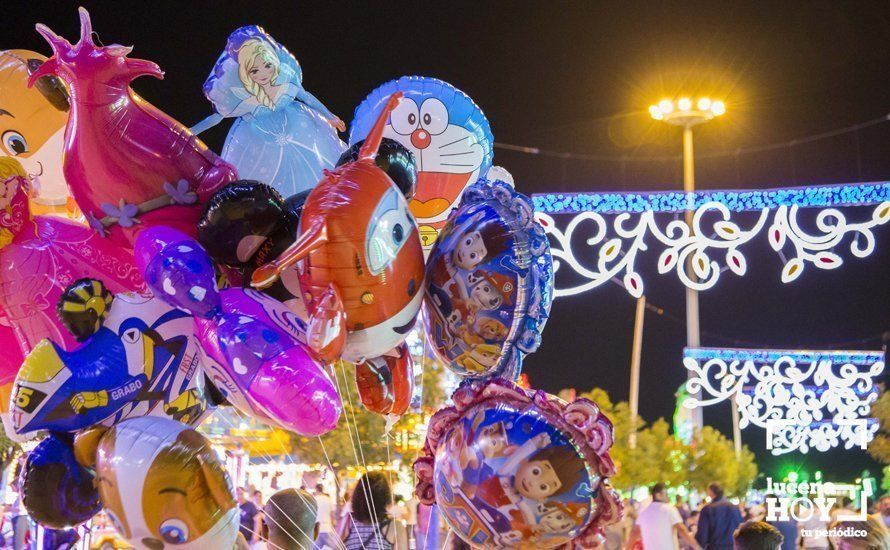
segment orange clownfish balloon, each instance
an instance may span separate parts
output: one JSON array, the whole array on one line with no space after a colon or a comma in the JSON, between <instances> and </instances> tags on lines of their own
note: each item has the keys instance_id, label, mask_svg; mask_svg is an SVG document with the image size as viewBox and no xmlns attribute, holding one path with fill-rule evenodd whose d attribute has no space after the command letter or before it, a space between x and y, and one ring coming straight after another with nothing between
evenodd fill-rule
<instances>
[{"instance_id":1,"label":"orange clownfish balloon","mask_svg":"<svg viewBox=\"0 0 890 550\"><path fill-rule=\"evenodd\" d=\"M424 262L417 225L409 211L406 199L392 180L374 162L387 119L400 100L401 92L393 94L365 141L357 160L328 172L308 196L301 215L298 239L275 260L257 269L252 276L252 286L263 288L274 282L282 271L295 264L309 315L307 339L319 360L330 361L342 358L354 363L382 355L400 344L413 325L422 302L424 271Z\"/></svg>"}]
</instances>

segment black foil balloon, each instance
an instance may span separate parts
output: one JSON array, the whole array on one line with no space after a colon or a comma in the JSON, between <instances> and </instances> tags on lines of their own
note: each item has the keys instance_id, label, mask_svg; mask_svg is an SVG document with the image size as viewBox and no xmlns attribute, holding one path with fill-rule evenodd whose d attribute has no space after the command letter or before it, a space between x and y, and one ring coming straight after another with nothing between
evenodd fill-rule
<instances>
[{"instance_id":1,"label":"black foil balloon","mask_svg":"<svg viewBox=\"0 0 890 550\"><path fill-rule=\"evenodd\" d=\"M77 462L74 453L72 435L53 433L40 442L28 455L21 476L21 491L22 501L30 516L38 523L46 527L57 529L67 528L87 521L101 509L98 492L94 486L94 477L92 473Z\"/></svg>"},{"instance_id":2,"label":"black foil balloon","mask_svg":"<svg viewBox=\"0 0 890 550\"><path fill-rule=\"evenodd\" d=\"M203 214L198 223L198 240L216 262L241 270L248 276L255 267L269 261L293 242L296 232L296 222L286 213L284 200L278 192L270 186L256 181L238 180L216 192L207 203Z\"/></svg>"},{"instance_id":3,"label":"black foil balloon","mask_svg":"<svg viewBox=\"0 0 890 550\"><path fill-rule=\"evenodd\" d=\"M395 183L408 201L415 195L417 177L417 170L414 156L408 149L395 140L388 138L383 138L375 162ZM341 155L336 166L357 160L359 151L365 140L363 140L357 142Z\"/></svg>"},{"instance_id":4,"label":"black foil balloon","mask_svg":"<svg viewBox=\"0 0 890 550\"><path fill-rule=\"evenodd\" d=\"M302 213L303 208L311 190L306 190L289 197L285 202L285 209L292 218L298 223Z\"/></svg>"}]
</instances>

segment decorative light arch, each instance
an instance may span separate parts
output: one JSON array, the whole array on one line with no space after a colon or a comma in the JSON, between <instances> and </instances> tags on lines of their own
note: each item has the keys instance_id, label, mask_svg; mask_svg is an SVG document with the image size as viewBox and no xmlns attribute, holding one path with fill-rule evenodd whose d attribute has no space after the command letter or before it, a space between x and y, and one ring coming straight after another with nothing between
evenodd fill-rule
<instances>
[{"instance_id":1,"label":"decorative light arch","mask_svg":"<svg viewBox=\"0 0 890 550\"><path fill-rule=\"evenodd\" d=\"M857 446L864 449L878 429L877 421L868 417L870 406L879 393L874 379L884 371L885 352L858 351L766 350L722 348L685 348L683 364L694 375L685 383L689 396L685 398L683 406L691 409L715 404L731 399L735 400L741 415L740 428L753 424L767 429L767 448L777 455L797 451L806 453L811 449L823 452L840 445L848 449Z\"/></svg>"},{"instance_id":2,"label":"decorative light arch","mask_svg":"<svg viewBox=\"0 0 890 550\"><path fill-rule=\"evenodd\" d=\"M747 261L740 248L766 231L768 242L784 261L781 280L786 283L796 280L809 264L820 269L834 269L843 264L843 258L836 249L848 242L851 254L858 259L872 254L875 246L874 228L890 221L890 182L868 183L760 190L632 193L550 193L533 195L536 217L550 236L555 270L565 267L579 276L583 282L562 287L558 276L555 296L567 296L593 289L616 277L621 277L628 292L635 297L643 295L645 284L636 267L638 253L648 251L647 238L652 237L660 248L657 265L660 275L674 271L683 284L698 291L714 287L724 269L740 276L747 272ZM803 230L797 216L801 209L820 209L815 217L817 233ZM839 207L872 206L870 218L850 222ZM691 228L682 218L670 221L663 227L656 222L657 214L680 213L694 209ZM757 219L745 229L732 220L732 213L758 212ZM582 226L594 233L579 246L575 232ZM573 216L564 229L559 229L554 218L561 215ZM689 259L695 277L691 277L684 268ZM610 225L605 215L616 215Z\"/></svg>"}]
</instances>

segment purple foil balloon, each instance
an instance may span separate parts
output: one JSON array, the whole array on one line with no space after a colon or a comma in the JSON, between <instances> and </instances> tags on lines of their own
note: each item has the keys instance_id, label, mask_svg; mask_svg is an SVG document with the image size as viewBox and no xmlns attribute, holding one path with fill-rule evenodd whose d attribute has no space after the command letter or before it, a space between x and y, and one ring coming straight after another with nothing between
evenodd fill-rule
<instances>
[{"instance_id":1,"label":"purple foil balloon","mask_svg":"<svg viewBox=\"0 0 890 550\"><path fill-rule=\"evenodd\" d=\"M306 436L320 435L334 428L342 410L342 405L334 384L321 365L310 356L305 345L305 325L294 313L281 303L262 293L247 289L231 288L219 291L215 284L213 267L205 251L195 240L180 232L164 227L154 227L141 232L136 243L136 258L148 285L160 298L195 315L197 338L209 360L206 367L208 376L233 405L262 421L273 423Z\"/></svg>"}]
</instances>

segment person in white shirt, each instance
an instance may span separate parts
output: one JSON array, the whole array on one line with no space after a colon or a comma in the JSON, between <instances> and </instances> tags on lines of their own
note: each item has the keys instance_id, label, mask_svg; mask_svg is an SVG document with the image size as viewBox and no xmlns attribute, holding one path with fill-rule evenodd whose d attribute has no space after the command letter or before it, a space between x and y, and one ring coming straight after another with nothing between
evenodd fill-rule
<instances>
[{"instance_id":1,"label":"person in white shirt","mask_svg":"<svg viewBox=\"0 0 890 550\"><path fill-rule=\"evenodd\" d=\"M318 483L315 488L315 500L317 504L318 512L317 518L318 524L318 535L315 542L314 548L318 550L333 550L343 545L339 541L334 529L333 523L334 507L331 497L327 495L322 484Z\"/></svg>"},{"instance_id":2,"label":"person in white shirt","mask_svg":"<svg viewBox=\"0 0 890 550\"><path fill-rule=\"evenodd\" d=\"M701 548L686 528L677 509L669 503L665 483L656 483L650 489L652 500L639 514L625 548L632 549L637 541L641 539L645 550L671 550L679 550L678 536L689 546L697 550Z\"/></svg>"}]
</instances>

